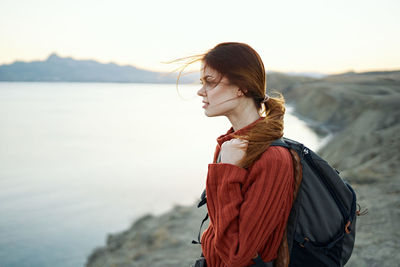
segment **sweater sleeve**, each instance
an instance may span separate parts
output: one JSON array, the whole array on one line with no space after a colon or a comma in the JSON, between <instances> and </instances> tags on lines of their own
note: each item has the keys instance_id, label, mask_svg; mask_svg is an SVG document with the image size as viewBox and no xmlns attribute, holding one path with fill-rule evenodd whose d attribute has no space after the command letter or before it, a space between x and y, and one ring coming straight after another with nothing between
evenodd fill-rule
<instances>
[{"instance_id":1,"label":"sweater sleeve","mask_svg":"<svg viewBox=\"0 0 400 267\"><path fill-rule=\"evenodd\" d=\"M227 266L237 267L249 264L254 256L263 246L274 230L283 219L285 211L287 197L290 193L293 177L293 168L290 153L284 148L270 147L253 165L249 170L240 167L232 164L222 163L209 164L206 184L207 206L214 233L213 247L205 247L205 255L217 254ZM248 187L243 191L244 182L248 183ZM215 252L207 251L215 248Z\"/></svg>"}]
</instances>

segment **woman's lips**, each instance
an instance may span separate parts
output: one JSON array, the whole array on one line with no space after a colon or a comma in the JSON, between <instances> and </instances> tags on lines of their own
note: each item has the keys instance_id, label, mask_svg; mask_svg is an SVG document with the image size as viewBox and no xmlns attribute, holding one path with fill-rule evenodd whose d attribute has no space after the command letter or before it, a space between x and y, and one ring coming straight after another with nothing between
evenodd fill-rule
<instances>
[{"instance_id":1,"label":"woman's lips","mask_svg":"<svg viewBox=\"0 0 400 267\"><path fill-rule=\"evenodd\" d=\"M209 104L210 103L206 102L203 101L204 104L202 108L206 108Z\"/></svg>"}]
</instances>

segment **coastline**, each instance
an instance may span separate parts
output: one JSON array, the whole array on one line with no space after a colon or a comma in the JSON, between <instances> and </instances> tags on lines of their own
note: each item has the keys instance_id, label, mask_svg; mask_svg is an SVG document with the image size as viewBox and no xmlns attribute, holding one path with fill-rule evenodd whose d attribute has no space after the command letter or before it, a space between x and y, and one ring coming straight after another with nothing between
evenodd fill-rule
<instances>
[{"instance_id":1,"label":"coastline","mask_svg":"<svg viewBox=\"0 0 400 267\"><path fill-rule=\"evenodd\" d=\"M317 152L334 167L341 171L341 176L352 184L358 196L358 202L362 208L368 208L370 214L357 218L357 226L356 241L352 256L346 266L395 266L400 260L399 250L400 192L400 171L398 167L400 160L400 109L400 72L380 72L376 73L354 73L329 76L319 79L270 74L268 84L272 84L272 88L280 88L288 102L293 105L297 114L311 123L311 127L315 128L317 133L327 138L324 145ZM158 216L146 215L138 219L128 230L115 234L109 234L105 246L96 248L88 258L86 266L189 266L201 253L200 245L194 245L189 242L197 237L200 223L206 212L204 206L198 210L195 202L191 207L176 206L170 211ZM205 222L203 230L208 226Z\"/></svg>"}]
</instances>

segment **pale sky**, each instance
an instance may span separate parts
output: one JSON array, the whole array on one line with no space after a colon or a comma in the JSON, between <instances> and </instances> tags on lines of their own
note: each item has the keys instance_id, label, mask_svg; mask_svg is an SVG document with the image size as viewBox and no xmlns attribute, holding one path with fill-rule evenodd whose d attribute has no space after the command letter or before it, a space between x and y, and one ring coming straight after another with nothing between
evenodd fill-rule
<instances>
[{"instance_id":1,"label":"pale sky","mask_svg":"<svg viewBox=\"0 0 400 267\"><path fill-rule=\"evenodd\" d=\"M159 71L170 71L178 66L161 62L204 52L221 42L231 41L244 42L253 47L261 56L268 71L338 73L348 71L392 70L400 69L400 0L346 0L271 1L267 0L230 1L206 0L199 1L161 0L125 0L0 0L0 64L10 63L16 60L30 61L46 59L50 53L55 52L61 56L68 56L78 59L94 59L104 63L112 62L123 65L127 64L145 69Z\"/></svg>"}]
</instances>

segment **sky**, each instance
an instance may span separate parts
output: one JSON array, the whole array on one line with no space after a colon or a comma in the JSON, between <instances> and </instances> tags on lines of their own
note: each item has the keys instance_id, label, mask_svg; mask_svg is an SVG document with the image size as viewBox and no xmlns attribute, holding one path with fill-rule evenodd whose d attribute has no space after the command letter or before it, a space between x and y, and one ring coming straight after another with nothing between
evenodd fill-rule
<instances>
[{"instance_id":1,"label":"sky","mask_svg":"<svg viewBox=\"0 0 400 267\"><path fill-rule=\"evenodd\" d=\"M93 59L103 63L112 62L123 65L132 65L142 69L158 71L171 71L180 65L162 63L175 59L205 52L221 42L233 41L247 43L259 53L268 71L297 72L319 72L329 74L351 71L396 70L400 69L400 1L396 0L334 0L279 1L261 0L235 1L201 0L203 1L181 0L158 1L152 0L67 0L0 0L0 64L8 64L18 60L23 61L44 60L52 53L77 59ZM187 70L199 68L197 64Z\"/></svg>"}]
</instances>

